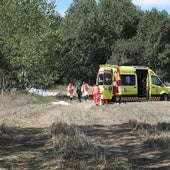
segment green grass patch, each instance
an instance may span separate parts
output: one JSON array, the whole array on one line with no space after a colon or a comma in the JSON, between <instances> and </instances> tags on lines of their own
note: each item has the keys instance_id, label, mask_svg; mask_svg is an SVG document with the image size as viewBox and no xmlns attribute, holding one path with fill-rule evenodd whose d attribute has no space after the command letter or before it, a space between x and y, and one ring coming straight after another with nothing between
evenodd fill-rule
<instances>
[{"instance_id":1,"label":"green grass patch","mask_svg":"<svg viewBox=\"0 0 170 170\"><path fill-rule=\"evenodd\" d=\"M57 100L58 99L54 96L49 96L45 97L33 94L31 94L31 95L33 99L33 103L36 104L47 104L52 102L56 102Z\"/></svg>"}]
</instances>

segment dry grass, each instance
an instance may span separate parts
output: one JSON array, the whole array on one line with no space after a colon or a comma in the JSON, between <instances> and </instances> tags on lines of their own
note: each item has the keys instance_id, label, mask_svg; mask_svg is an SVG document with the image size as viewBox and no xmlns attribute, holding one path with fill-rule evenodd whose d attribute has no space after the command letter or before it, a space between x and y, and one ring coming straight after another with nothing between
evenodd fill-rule
<instances>
[{"instance_id":1,"label":"dry grass","mask_svg":"<svg viewBox=\"0 0 170 170\"><path fill-rule=\"evenodd\" d=\"M157 165L157 161L163 162L162 156L170 161L170 137L168 134L170 125L164 123L156 125L144 124L140 123L136 121L128 121L130 122L117 126L114 125L110 126L101 126L97 125L93 126L84 126L68 125L64 123L53 124L51 128L51 134L53 142L56 152L56 158L58 159L58 155L60 155L61 164L64 169L70 168L75 169L112 169L113 167L116 169L141 169L149 167L165 168L170 166L170 163L163 166ZM157 157L156 161L152 159L152 158ZM63 165L63 161L65 162Z\"/></svg>"},{"instance_id":2,"label":"dry grass","mask_svg":"<svg viewBox=\"0 0 170 170\"><path fill-rule=\"evenodd\" d=\"M54 105L47 103L35 104L35 101L41 99L35 96L31 96L24 94L9 94L0 99L0 112L1 116L0 129L0 168L13 169L101 169L168 169L170 166L170 102L151 102L112 104L100 106L95 106L92 101L79 103L76 99L68 106ZM55 100L61 99L67 102L64 89L59 88L61 92L59 98Z\"/></svg>"}]
</instances>

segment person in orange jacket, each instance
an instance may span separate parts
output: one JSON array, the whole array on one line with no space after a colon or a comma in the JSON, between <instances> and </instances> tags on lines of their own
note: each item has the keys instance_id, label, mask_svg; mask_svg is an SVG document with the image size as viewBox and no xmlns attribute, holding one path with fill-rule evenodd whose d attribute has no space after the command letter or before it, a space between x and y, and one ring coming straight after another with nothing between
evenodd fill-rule
<instances>
[{"instance_id":1,"label":"person in orange jacket","mask_svg":"<svg viewBox=\"0 0 170 170\"><path fill-rule=\"evenodd\" d=\"M100 89L98 85L99 84L95 85L94 85L92 89L93 99L94 104L98 105L99 104L100 94Z\"/></svg>"},{"instance_id":2,"label":"person in orange jacket","mask_svg":"<svg viewBox=\"0 0 170 170\"><path fill-rule=\"evenodd\" d=\"M67 87L68 97L70 100L71 101L73 99L74 87L72 83L69 83Z\"/></svg>"}]
</instances>

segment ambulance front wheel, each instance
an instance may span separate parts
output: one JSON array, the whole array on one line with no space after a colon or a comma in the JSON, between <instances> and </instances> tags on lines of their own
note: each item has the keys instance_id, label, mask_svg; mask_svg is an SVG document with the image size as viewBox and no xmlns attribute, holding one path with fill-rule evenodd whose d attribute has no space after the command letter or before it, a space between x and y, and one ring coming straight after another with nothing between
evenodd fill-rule
<instances>
[{"instance_id":1,"label":"ambulance front wheel","mask_svg":"<svg viewBox=\"0 0 170 170\"><path fill-rule=\"evenodd\" d=\"M160 100L163 101L169 101L169 96L166 94L164 94L162 95Z\"/></svg>"}]
</instances>

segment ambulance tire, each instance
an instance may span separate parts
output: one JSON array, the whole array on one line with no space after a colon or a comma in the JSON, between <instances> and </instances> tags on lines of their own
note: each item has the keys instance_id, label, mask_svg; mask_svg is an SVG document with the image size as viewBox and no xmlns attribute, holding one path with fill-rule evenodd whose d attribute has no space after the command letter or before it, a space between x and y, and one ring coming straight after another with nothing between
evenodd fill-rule
<instances>
[{"instance_id":1,"label":"ambulance tire","mask_svg":"<svg viewBox=\"0 0 170 170\"><path fill-rule=\"evenodd\" d=\"M162 95L160 100L163 101L169 101L169 96L166 94L164 94Z\"/></svg>"},{"instance_id":2,"label":"ambulance tire","mask_svg":"<svg viewBox=\"0 0 170 170\"><path fill-rule=\"evenodd\" d=\"M111 100L111 102L116 102L116 97L113 96Z\"/></svg>"}]
</instances>

